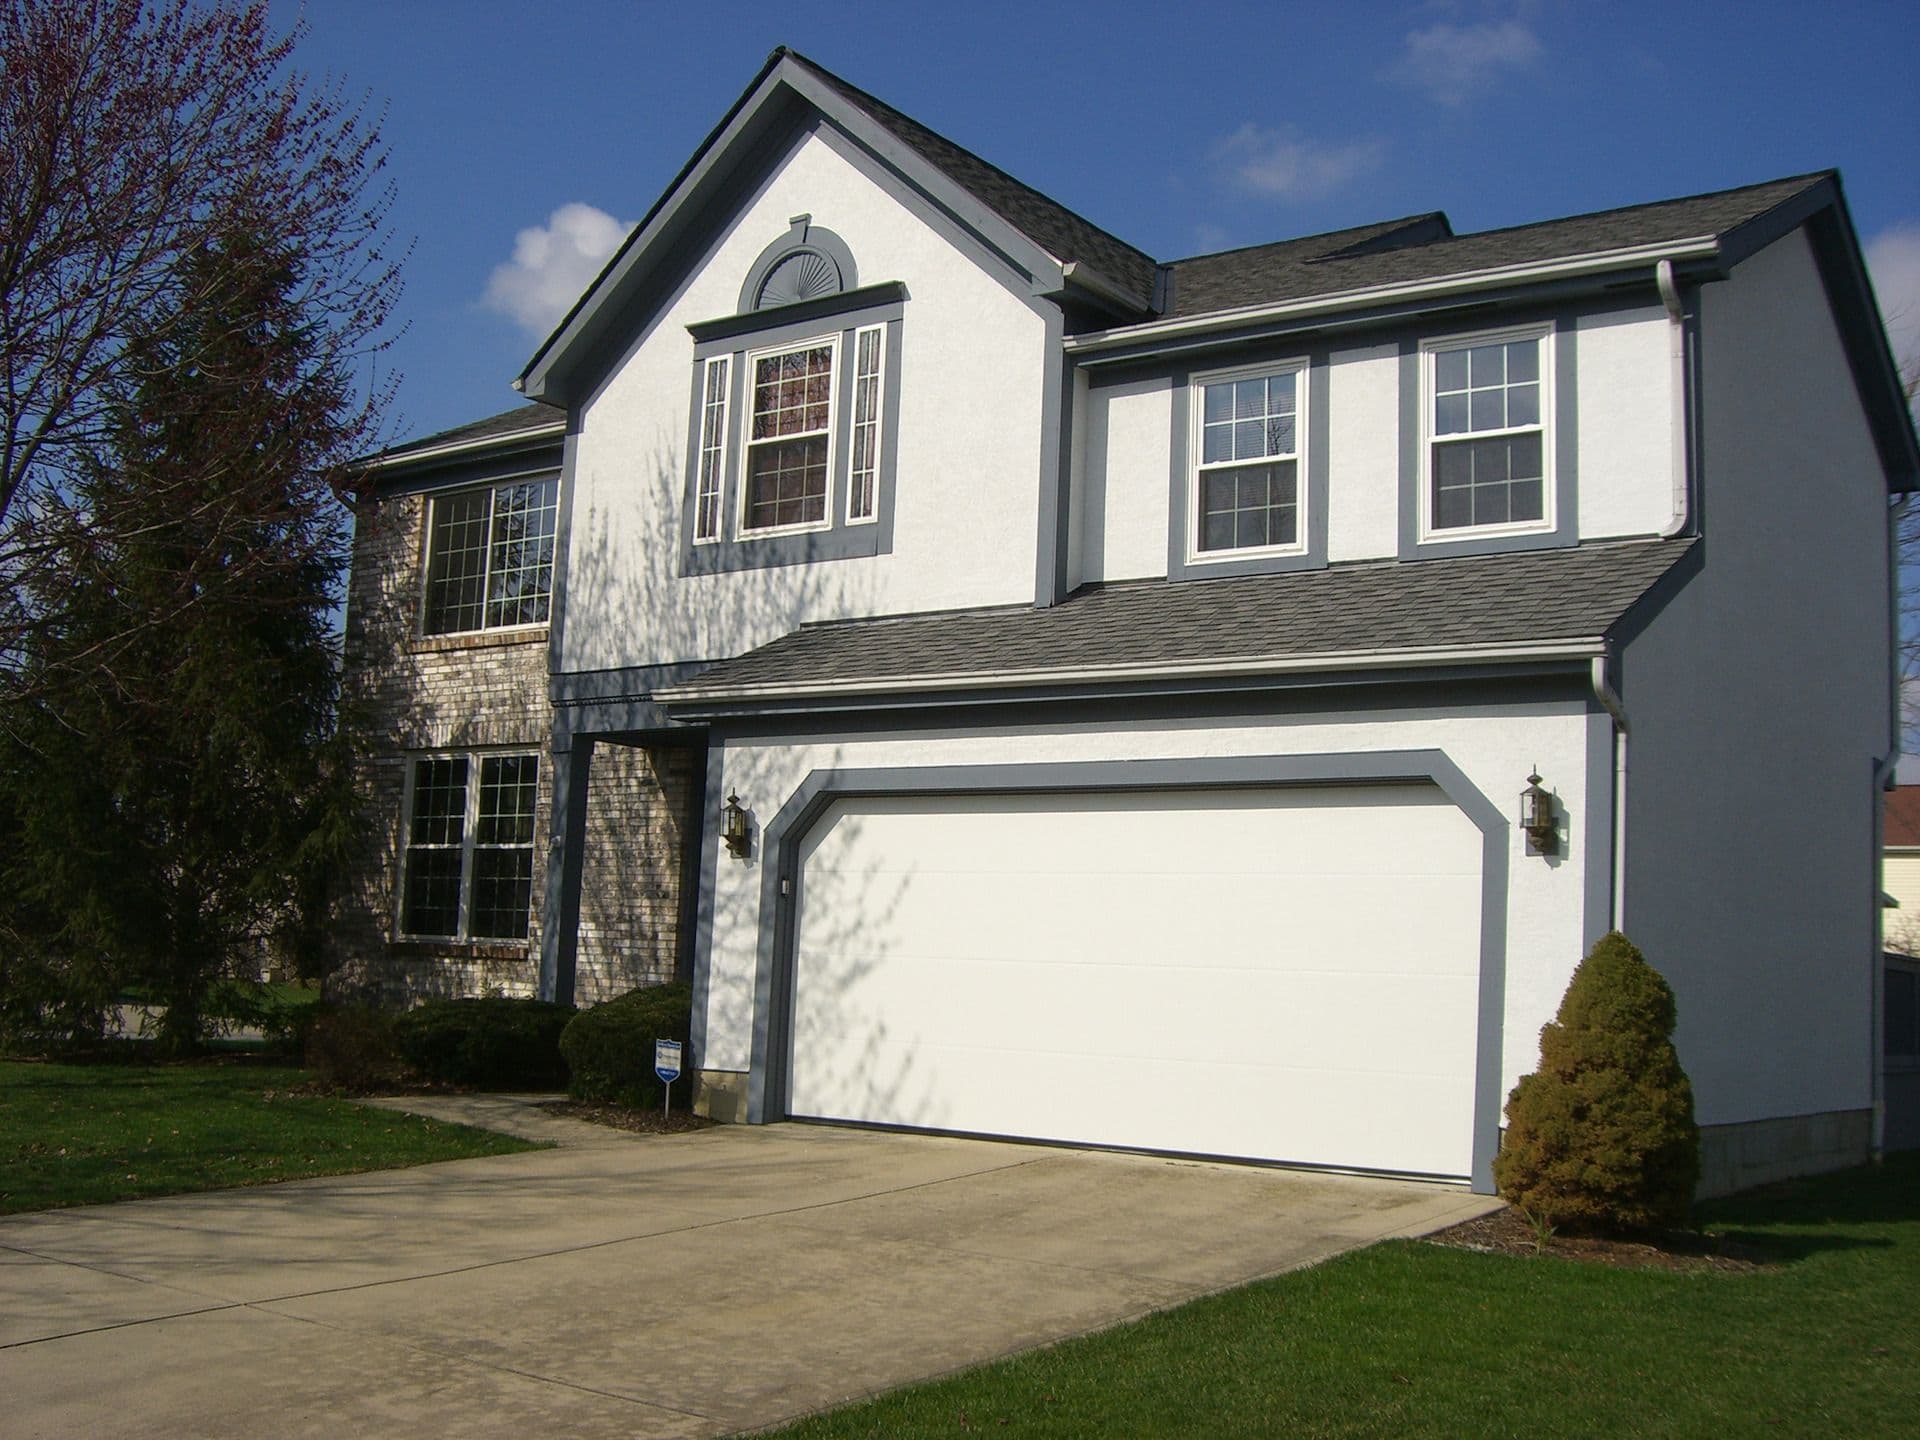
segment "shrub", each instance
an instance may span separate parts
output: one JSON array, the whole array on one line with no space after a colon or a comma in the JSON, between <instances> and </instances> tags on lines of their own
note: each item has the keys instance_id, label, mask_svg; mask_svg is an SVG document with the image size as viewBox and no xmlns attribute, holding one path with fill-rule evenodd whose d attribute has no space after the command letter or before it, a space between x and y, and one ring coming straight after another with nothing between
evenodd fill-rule
<instances>
[{"instance_id":1,"label":"shrub","mask_svg":"<svg viewBox=\"0 0 1920 1440\"><path fill-rule=\"evenodd\" d=\"M568 1071L560 1053L559 1036L576 1013L572 1007L538 1000L490 997L429 1001L397 1017L393 1023L395 1045L401 1057L426 1079L496 1089L554 1089L565 1085Z\"/></svg>"},{"instance_id":2,"label":"shrub","mask_svg":"<svg viewBox=\"0 0 1920 1440\"><path fill-rule=\"evenodd\" d=\"M661 1039L688 1042L692 999L690 986L677 982L639 989L580 1012L561 1035L560 1045L570 1070L569 1093L576 1099L606 1101L638 1108L660 1106L663 1088L654 1071L654 1042ZM683 1076L690 1076L694 1065L690 1049L683 1052Z\"/></svg>"},{"instance_id":3,"label":"shrub","mask_svg":"<svg viewBox=\"0 0 1920 1440\"><path fill-rule=\"evenodd\" d=\"M1616 932L1603 937L1575 971L1555 1021L1541 1030L1541 1068L1521 1080L1507 1101L1507 1137L1493 1169L1500 1191L1537 1224L1569 1228L1644 1230L1683 1224L1699 1174L1698 1140L1691 1089L1672 1042L1676 1008L1671 988L1624 936Z\"/></svg>"},{"instance_id":4,"label":"shrub","mask_svg":"<svg viewBox=\"0 0 1920 1440\"><path fill-rule=\"evenodd\" d=\"M308 1025L303 1048L304 1063L318 1082L329 1088L357 1092L386 1088L403 1078L404 1070L394 1048L390 1019L384 1012L367 1005L323 1005Z\"/></svg>"}]
</instances>

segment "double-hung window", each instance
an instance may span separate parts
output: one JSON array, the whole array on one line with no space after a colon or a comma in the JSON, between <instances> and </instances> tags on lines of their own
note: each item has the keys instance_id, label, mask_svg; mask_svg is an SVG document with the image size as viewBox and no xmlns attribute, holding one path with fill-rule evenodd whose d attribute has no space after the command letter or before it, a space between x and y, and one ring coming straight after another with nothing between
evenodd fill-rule
<instances>
[{"instance_id":1,"label":"double-hung window","mask_svg":"<svg viewBox=\"0 0 1920 1440\"><path fill-rule=\"evenodd\" d=\"M1196 377L1193 383L1194 443L1190 502L1191 559L1202 560L1249 554L1279 554L1304 550L1305 519L1302 486L1302 418L1306 371L1302 364Z\"/></svg>"},{"instance_id":2,"label":"double-hung window","mask_svg":"<svg viewBox=\"0 0 1920 1440\"><path fill-rule=\"evenodd\" d=\"M433 496L429 506L422 627L428 636L541 624L548 620L551 600L557 509L558 478L550 476Z\"/></svg>"},{"instance_id":3,"label":"double-hung window","mask_svg":"<svg viewBox=\"0 0 1920 1440\"><path fill-rule=\"evenodd\" d=\"M1546 429L1545 331L1530 331L1429 343L1426 349L1427 460L1422 533L1436 537L1467 532L1520 532L1552 528Z\"/></svg>"},{"instance_id":4,"label":"double-hung window","mask_svg":"<svg viewBox=\"0 0 1920 1440\"><path fill-rule=\"evenodd\" d=\"M838 336L818 342L749 356L749 409L740 528L743 534L821 526L828 522L828 498L832 471L835 371L839 347Z\"/></svg>"},{"instance_id":5,"label":"double-hung window","mask_svg":"<svg viewBox=\"0 0 1920 1440\"><path fill-rule=\"evenodd\" d=\"M536 754L477 753L415 757L409 762L399 929L408 938L524 942L529 936L532 901L534 823L539 763Z\"/></svg>"}]
</instances>

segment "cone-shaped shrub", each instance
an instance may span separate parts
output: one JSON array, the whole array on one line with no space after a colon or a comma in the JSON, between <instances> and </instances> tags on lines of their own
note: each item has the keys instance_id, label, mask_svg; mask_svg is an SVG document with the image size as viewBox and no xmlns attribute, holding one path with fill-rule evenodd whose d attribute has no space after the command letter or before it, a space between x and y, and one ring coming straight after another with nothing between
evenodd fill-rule
<instances>
[{"instance_id":1,"label":"cone-shaped shrub","mask_svg":"<svg viewBox=\"0 0 1920 1440\"><path fill-rule=\"evenodd\" d=\"M1605 935L1576 969L1555 1021L1542 1028L1540 1069L1518 1082L1507 1103L1508 1131L1493 1170L1501 1193L1538 1222L1566 1228L1644 1230L1678 1225L1685 1220L1698 1176L1698 1140L1691 1089L1672 1042L1676 1007L1671 988L1622 934Z\"/></svg>"}]
</instances>

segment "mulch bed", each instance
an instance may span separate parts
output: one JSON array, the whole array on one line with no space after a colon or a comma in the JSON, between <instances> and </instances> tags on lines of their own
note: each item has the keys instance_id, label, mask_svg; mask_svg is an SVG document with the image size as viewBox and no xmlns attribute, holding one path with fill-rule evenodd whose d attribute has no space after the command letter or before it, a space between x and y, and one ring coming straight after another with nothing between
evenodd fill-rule
<instances>
[{"instance_id":1,"label":"mulch bed","mask_svg":"<svg viewBox=\"0 0 1920 1440\"><path fill-rule=\"evenodd\" d=\"M1682 1273L1707 1272L1734 1274L1758 1272L1777 1261L1755 1248L1699 1232L1678 1231L1631 1237L1556 1234L1541 1247L1531 1224L1513 1207L1506 1208L1426 1237L1430 1243L1477 1252L1530 1257L1536 1254L1627 1269L1652 1269Z\"/></svg>"},{"instance_id":2,"label":"mulch bed","mask_svg":"<svg viewBox=\"0 0 1920 1440\"><path fill-rule=\"evenodd\" d=\"M715 1122L680 1108L665 1116L657 1109L635 1110L613 1104L565 1100L544 1102L538 1108L554 1114L642 1134L678 1134L707 1128Z\"/></svg>"}]
</instances>

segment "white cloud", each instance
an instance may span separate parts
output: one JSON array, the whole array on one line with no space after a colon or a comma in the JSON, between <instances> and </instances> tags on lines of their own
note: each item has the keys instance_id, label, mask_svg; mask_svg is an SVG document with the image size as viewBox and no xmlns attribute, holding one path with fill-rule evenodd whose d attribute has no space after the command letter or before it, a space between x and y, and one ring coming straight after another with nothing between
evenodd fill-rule
<instances>
[{"instance_id":1,"label":"white cloud","mask_svg":"<svg viewBox=\"0 0 1920 1440\"><path fill-rule=\"evenodd\" d=\"M1920 367L1920 221L1905 221L1878 232L1865 246L1865 257L1894 354L1906 373Z\"/></svg>"},{"instance_id":2,"label":"white cloud","mask_svg":"<svg viewBox=\"0 0 1920 1440\"><path fill-rule=\"evenodd\" d=\"M1303 136L1291 128L1267 129L1249 121L1214 145L1214 157L1235 187L1259 195L1292 200L1304 200L1320 197L1379 165L1386 154L1386 142L1376 139L1326 143Z\"/></svg>"},{"instance_id":3,"label":"white cloud","mask_svg":"<svg viewBox=\"0 0 1920 1440\"><path fill-rule=\"evenodd\" d=\"M1426 92L1432 99L1449 106L1464 105L1503 71L1524 70L1540 58L1544 49L1530 26L1519 19L1469 24L1441 22L1408 33L1403 41L1401 53L1389 73L1399 80Z\"/></svg>"},{"instance_id":4,"label":"white cloud","mask_svg":"<svg viewBox=\"0 0 1920 1440\"><path fill-rule=\"evenodd\" d=\"M516 236L511 260L493 268L482 303L488 308L511 318L536 339L544 338L591 282L631 227L591 205L572 201L555 209L545 225L522 229Z\"/></svg>"}]
</instances>

